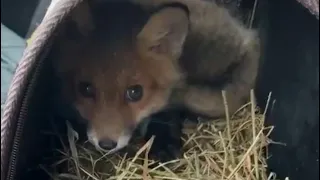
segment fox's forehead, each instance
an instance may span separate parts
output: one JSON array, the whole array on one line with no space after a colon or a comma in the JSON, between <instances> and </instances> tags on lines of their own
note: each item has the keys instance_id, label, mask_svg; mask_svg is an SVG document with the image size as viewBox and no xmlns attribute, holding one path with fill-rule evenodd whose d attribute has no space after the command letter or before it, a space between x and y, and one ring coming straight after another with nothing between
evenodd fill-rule
<instances>
[{"instance_id":1,"label":"fox's forehead","mask_svg":"<svg viewBox=\"0 0 320 180\"><path fill-rule=\"evenodd\" d=\"M99 37L88 37L88 39L83 42L82 46L79 47L77 55L81 64L81 68L85 69L89 68L96 71L100 71L105 72L102 74L108 74L106 73L112 74L121 72L122 69L127 69L129 70L131 66L135 64L135 62L139 60L135 51L132 41L120 39L116 42L112 41L104 36Z\"/></svg>"},{"instance_id":2,"label":"fox's forehead","mask_svg":"<svg viewBox=\"0 0 320 180\"><path fill-rule=\"evenodd\" d=\"M144 74L144 67L143 63L138 54L135 50L134 46L129 42L124 43L120 44L110 43L101 43L91 42L81 48L77 57L79 62L77 67L79 75L77 78L78 80L87 81L94 84L100 90L115 92L117 91L121 91L131 85L133 85L136 83L145 83L149 80L147 75Z\"/></svg>"}]
</instances>

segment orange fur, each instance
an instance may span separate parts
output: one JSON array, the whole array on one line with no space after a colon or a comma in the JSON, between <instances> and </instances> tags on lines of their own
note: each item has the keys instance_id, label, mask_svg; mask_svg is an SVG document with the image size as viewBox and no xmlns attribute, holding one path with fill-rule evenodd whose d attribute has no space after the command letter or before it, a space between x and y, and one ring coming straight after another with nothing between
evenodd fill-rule
<instances>
[{"instance_id":1,"label":"orange fur","mask_svg":"<svg viewBox=\"0 0 320 180\"><path fill-rule=\"evenodd\" d=\"M220 8L213 6L209 14L206 4L194 3L195 7L191 8L190 19L187 12L177 7L167 7L149 16L148 12L133 6L131 8L132 12L122 19L118 18L127 12L121 7L117 9L109 5L112 16L106 15L99 19L100 24L107 24L107 27L95 26L95 30L87 29L80 31L80 37L75 40L68 40L67 35L62 38L63 42L60 46L55 67L57 73L64 83L63 87L64 97L75 106L83 118L87 119L95 137L98 141L106 139L119 142L119 138L125 132L130 134L144 118L173 104L182 104L194 112L213 117L223 115L224 111L221 95L221 88L215 90L211 88L192 84L189 80L204 81L213 79L221 75L233 64L239 64L231 73L231 82L226 83L222 88L227 90L231 102L230 109L234 111L239 107L253 85L256 77L259 53L259 44L253 32L245 29ZM127 102L124 97L128 87L135 84L143 85L143 96L141 100L136 102ZM77 89L78 84L83 81L91 83L94 88L95 98L83 97ZM90 24L82 21L86 18L73 18L80 29L82 24ZM109 22L107 16L117 20ZM205 24L208 20L217 22ZM201 7L203 11L199 15Z\"/></svg>"},{"instance_id":2,"label":"orange fur","mask_svg":"<svg viewBox=\"0 0 320 180\"><path fill-rule=\"evenodd\" d=\"M100 30L90 32L86 31L80 31L81 35L74 40L65 36L61 38L61 42L58 46L58 54L55 59L55 68L63 83L63 96L76 107L80 114L83 118L90 121L89 125L98 140L109 139L117 142L124 130L132 130L147 116L162 109L167 105L170 94L170 89L180 77L179 71L175 70L176 66L169 58L172 57L157 56L147 53L146 47L141 43L136 42L138 34L133 31L126 29L122 29L120 33L113 23L106 31ZM138 84L143 86L143 98L138 102L126 102L124 97L127 87ZM88 82L92 83L96 94L95 98L91 98L83 97L76 88L80 82ZM136 25L142 22L139 17L129 20L130 21L135 21ZM89 24L85 22L75 22L78 24ZM128 20L119 23L128 23ZM72 32L76 34L80 32ZM112 37L116 34L116 38Z\"/></svg>"}]
</instances>

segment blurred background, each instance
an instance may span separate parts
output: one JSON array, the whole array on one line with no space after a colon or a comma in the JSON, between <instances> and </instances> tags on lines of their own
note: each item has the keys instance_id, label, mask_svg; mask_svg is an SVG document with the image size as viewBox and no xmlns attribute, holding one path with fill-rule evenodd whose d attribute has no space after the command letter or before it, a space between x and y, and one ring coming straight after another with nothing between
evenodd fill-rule
<instances>
[{"instance_id":1,"label":"blurred background","mask_svg":"<svg viewBox=\"0 0 320 180\"><path fill-rule=\"evenodd\" d=\"M2 113L2 108L5 101L8 89L13 75L16 67L21 57L26 46L26 41L32 34L32 33L42 20L51 1L52 0L1 0L1 115Z\"/></svg>"}]
</instances>

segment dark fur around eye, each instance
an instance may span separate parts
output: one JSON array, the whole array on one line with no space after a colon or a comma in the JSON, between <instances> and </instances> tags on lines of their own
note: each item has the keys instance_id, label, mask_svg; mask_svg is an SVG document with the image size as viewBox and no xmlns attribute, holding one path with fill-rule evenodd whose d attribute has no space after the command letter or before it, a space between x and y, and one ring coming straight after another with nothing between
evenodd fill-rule
<instances>
[{"instance_id":1,"label":"dark fur around eye","mask_svg":"<svg viewBox=\"0 0 320 180\"><path fill-rule=\"evenodd\" d=\"M136 102L140 100L143 96L143 87L140 85L133 85L131 86L126 89L125 96L125 100L128 102Z\"/></svg>"},{"instance_id":2,"label":"dark fur around eye","mask_svg":"<svg viewBox=\"0 0 320 180\"><path fill-rule=\"evenodd\" d=\"M80 82L78 85L78 90L83 97L90 98L94 98L95 96L95 92L94 88L91 83L85 82Z\"/></svg>"}]
</instances>

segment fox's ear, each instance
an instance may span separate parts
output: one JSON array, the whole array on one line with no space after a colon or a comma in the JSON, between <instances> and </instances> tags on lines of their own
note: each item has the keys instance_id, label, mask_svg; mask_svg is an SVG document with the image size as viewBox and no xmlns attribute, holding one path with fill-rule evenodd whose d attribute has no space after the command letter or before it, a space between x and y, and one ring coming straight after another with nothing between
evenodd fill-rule
<instances>
[{"instance_id":1,"label":"fox's ear","mask_svg":"<svg viewBox=\"0 0 320 180\"><path fill-rule=\"evenodd\" d=\"M171 58L179 58L182 52L184 43L188 32L189 25L189 21L188 14L183 8L175 7L166 7L151 15L149 19L137 36L138 47L141 48L145 52L154 54L167 56Z\"/></svg>"},{"instance_id":2,"label":"fox's ear","mask_svg":"<svg viewBox=\"0 0 320 180\"><path fill-rule=\"evenodd\" d=\"M88 1L83 1L71 12L69 21L67 22L66 31L66 35L75 40L81 39L83 37L88 35L95 28L93 16Z\"/></svg>"}]
</instances>

